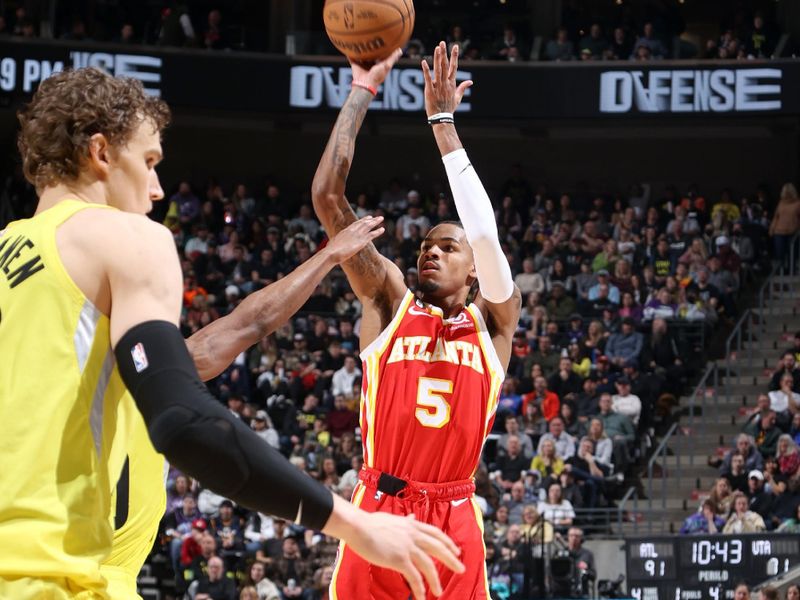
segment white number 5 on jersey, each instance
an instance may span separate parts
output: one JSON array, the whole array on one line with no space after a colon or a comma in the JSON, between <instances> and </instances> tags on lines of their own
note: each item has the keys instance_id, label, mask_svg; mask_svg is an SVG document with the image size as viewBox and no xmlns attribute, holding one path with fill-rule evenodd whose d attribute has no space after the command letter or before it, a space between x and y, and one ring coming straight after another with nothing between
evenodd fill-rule
<instances>
[{"instance_id":1,"label":"white number 5 on jersey","mask_svg":"<svg viewBox=\"0 0 800 600\"><path fill-rule=\"evenodd\" d=\"M441 428L449 422L451 410L450 404L444 399L443 394L452 394L453 388L453 381L421 377L418 384L417 407L414 413L417 419L424 427Z\"/></svg>"}]
</instances>

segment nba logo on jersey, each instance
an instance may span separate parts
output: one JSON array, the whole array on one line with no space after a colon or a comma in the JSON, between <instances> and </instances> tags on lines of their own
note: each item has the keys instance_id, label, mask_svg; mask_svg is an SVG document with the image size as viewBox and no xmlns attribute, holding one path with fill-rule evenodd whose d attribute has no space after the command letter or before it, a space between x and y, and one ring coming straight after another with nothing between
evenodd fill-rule
<instances>
[{"instance_id":1,"label":"nba logo on jersey","mask_svg":"<svg viewBox=\"0 0 800 600\"><path fill-rule=\"evenodd\" d=\"M149 365L148 360L142 343L138 343L132 348L131 353L135 368L138 374L145 370Z\"/></svg>"}]
</instances>

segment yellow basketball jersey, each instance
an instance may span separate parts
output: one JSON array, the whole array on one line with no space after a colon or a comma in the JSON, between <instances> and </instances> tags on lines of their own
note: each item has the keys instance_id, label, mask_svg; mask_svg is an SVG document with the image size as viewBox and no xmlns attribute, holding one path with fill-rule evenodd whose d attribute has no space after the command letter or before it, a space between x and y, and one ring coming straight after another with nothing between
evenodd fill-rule
<instances>
[{"instance_id":1,"label":"yellow basketball jersey","mask_svg":"<svg viewBox=\"0 0 800 600\"><path fill-rule=\"evenodd\" d=\"M167 464L163 456L154 449L150 440L145 423L130 394L125 394L119 405L116 434L112 445L110 468L112 479L111 524L114 530L111 554L102 562L101 571L108 582L108 594L115 600L136 600L140 598L136 589L137 576L153 546L160 521L164 514L166 505L166 484Z\"/></svg>"},{"instance_id":2,"label":"yellow basketball jersey","mask_svg":"<svg viewBox=\"0 0 800 600\"><path fill-rule=\"evenodd\" d=\"M40 581L62 581L70 596L107 598L99 564L111 549L109 455L115 431L117 406L126 389L117 371L109 337L109 321L82 293L66 272L57 250L55 236L58 226L81 209L110 209L67 199L32 218L13 222L0 235L0 421L3 425L0 447L3 464L0 476L0 593L25 577ZM24 592L17 588L14 598L57 597Z\"/></svg>"}]
</instances>

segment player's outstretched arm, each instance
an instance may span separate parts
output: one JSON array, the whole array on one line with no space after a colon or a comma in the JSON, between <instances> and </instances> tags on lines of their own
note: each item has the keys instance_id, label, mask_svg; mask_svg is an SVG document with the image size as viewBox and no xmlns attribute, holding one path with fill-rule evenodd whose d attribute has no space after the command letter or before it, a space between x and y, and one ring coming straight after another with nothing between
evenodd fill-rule
<instances>
[{"instance_id":1,"label":"player's outstretched arm","mask_svg":"<svg viewBox=\"0 0 800 600\"><path fill-rule=\"evenodd\" d=\"M200 379L178 327L182 293L181 270L170 231L142 217L119 215L118 230L114 231L115 244L107 244L103 258L111 295L110 335L120 374L145 420L153 445L172 464L216 492L254 510L275 515L341 537L367 560L402 572L413 586L417 599L425 596L417 593L422 577L434 591L441 589L431 556L454 570L462 571L453 542L431 532L427 526L400 517L369 515L340 499L293 466L211 396Z\"/></svg>"},{"instance_id":2,"label":"player's outstretched arm","mask_svg":"<svg viewBox=\"0 0 800 600\"><path fill-rule=\"evenodd\" d=\"M229 366L236 356L266 336L271 334L303 306L317 286L334 266L348 259L383 234L382 217L367 217L352 223L336 235L327 246L285 277L245 298L230 314L211 323L187 339L187 346L202 379L206 381L216 376Z\"/></svg>"},{"instance_id":3,"label":"player's outstretched arm","mask_svg":"<svg viewBox=\"0 0 800 600\"><path fill-rule=\"evenodd\" d=\"M355 85L341 109L313 180L312 187L312 199L317 216L330 236L335 235L356 220L356 216L345 196L345 187L354 156L356 138L373 97L367 86L375 90L381 85L401 54L400 49L385 60L377 63L368 70L356 64L351 63ZM394 264L380 255L373 244L369 243L363 249L342 265L354 291L365 306L376 302L385 314L391 302L400 299L405 292L402 275Z\"/></svg>"},{"instance_id":4,"label":"player's outstretched arm","mask_svg":"<svg viewBox=\"0 0 800 600\"><path fill-rule=\"evenodd\" d=\"M473 81L456 84L456 74L458 67L458 46L454 46L449 61L445 43L441 42L435 49L433 59L434 79L427 61L422 62L425 85L425 100L428 117L440 121L432 125L433 133L442 156L458 214L473 252L480 291L476 304L487 313L491 332L498 355L505 369L510 359L512 338L518 323L521 304L521 293L513 282L510 267L499 243L497 228L491 202L459 139L452 116Z\"/></svg>"}]
</instances>

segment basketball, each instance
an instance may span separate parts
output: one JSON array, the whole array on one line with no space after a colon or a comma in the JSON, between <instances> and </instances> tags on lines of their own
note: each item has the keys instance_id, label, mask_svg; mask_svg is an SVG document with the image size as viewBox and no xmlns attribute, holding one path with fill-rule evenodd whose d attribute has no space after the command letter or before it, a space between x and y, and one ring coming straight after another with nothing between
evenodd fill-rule
<instances>
[{"instance_id":1,"label":"basketball","mask_svg":"<svg viewBox=\"0 0 800 600\"><path fill-rule=\"evenodd\" d=\"M364 63L374 62L387 57L396 49L404 46L410 38L414 27L415 14L412 0L327 0L324 9L324 23L328 36L335 47L346 56L355 62Z\"/></svg>"}]
</instances>

